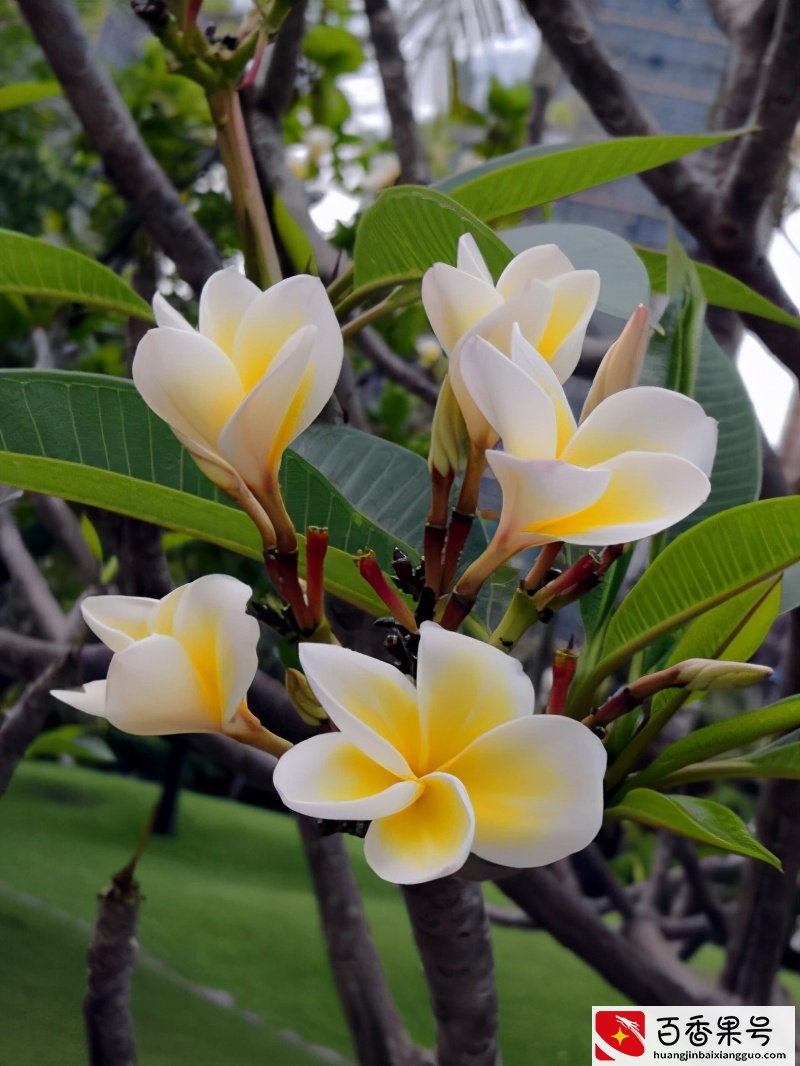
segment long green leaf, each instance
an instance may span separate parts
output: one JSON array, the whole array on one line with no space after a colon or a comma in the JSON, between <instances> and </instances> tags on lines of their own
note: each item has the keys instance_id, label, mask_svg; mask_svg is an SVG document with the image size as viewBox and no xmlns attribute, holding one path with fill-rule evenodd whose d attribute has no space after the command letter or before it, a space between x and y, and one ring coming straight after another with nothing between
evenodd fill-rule
<instances>
[{"instance_id":1,"label":"long green leaf","mask_svg":"<svg viewBox=\"0 0 800 1066\"><path fill-rule=\"evenodd\" d=\"M0 293L31 296L61 303L78 303L151 321L153 316L148 304L111 270L89 258L73 251L55 246L32 237L6 230L0 230Z\"/></svg>"},{"instance_id":2,"label":"long green leaf","mask_svg":"<svg viewBox=\"0 0 800 1066\"><path fill-rule=\"evenodd\" d=\"M693 261L707 301L712 305L759 316L800 330L800 318L784 310L729 274L707 264ZM653 290L662 293L667 291L667 257L663 252L634 245L635 250L645 266Z\"/></svg>"},{"instance_id":3,"label":"long green leaf","mask_svg":"<svg viewBox=\"0 0 800 1066\"><path fill-rule=\"evenodd\" d=\"M464 232L472 234L493 276L498 277L513 255L504 243L481 221L450 198L432 189L413 186L399 186L384 191L373 206L364 214L357 229L354 256L355 269L354 282L356 291L399 284L417 279L436 261L455 265L458 239Z\"/></svg>"},{"instance_id":4,"label":"long green leaf","mask_svg":"<svg viewBox=\"0 0 800 1066\"><path fill-rule=\"evenodd\" d=\"M768 707L708 725L675 742L668 747L647 767L631 779L631 785L636 788L644 784L650 785L691 764L705 761L723 753L744 747L766 736L800 727L800 696L792 696ZM747 758L757 758L758 754Z\"/></svg>"},{"instance_id":5,"label":"long green leaf","mask_svg":"<svg viewBox=\"0 0 800 1066\"><path fill-rule=\"evenodd\" d=\"M556 200L627 175L640 173L672 161L697 150L725 142L738 133L696 135L666 135L620 138L581 145L525 148L437 183L435 188L447 193L485 222L491 222L512 214Z\"/></svg>"},{"instance_id":6,"label":"long green leaf","mask_svg":"<svg viewBox=\"0 0 800 1066\"><path fill-rule=\"evenodd\" d=\"M800 496L751 503L717 514L682 534L668 545L648 569L618 607L607 628L600 659L589 675L576 686L569 706L576 711L589 703L598 684L634 654L663 635L689 622L704 612L781 572L800 559Z\"/></svg>"},{"instance_id":7,"label":"long green leaf","mask_svg":"<svg viewBox=\"0 0 800 1066\"><path fill-rule=\"evenodd\" d=\"M75 502L100 506L210 541L253 558L261 558L262 546L253 524L206 479L166 425L154 416L141 400L132 383L117 378L60 372L0 371L0 482L31 490L60 495ZM372 548L386 567L396 544L413 555L413 549L357 512L333 486L300 455L287 450L280 476L293 520L301 531L309 524L328 525L331 545L326 563L326 579L331 592L374 613L383 613L383 607L357 572L348 553Z\"/></svg>"},{"instance_id":8,"label":"long green leaf","mask_svg":"<svg viewBox=\"0 0 800 1066\"><path fill-rule=\"evenodd\" d=\"M781 870L780 860L753 837L737 815L719 803L688 796L666 796L646 788L633 790L625 796L624 801L606 811L606 818L610 820L626 819L660 829L665 829L701 843L714 846L729 852L761 860Z\"/></svg>"},{"instance_id":9,"label":"long green leaf","mask_svg":"<svg viewBox=\"0 0 800 1066\"><path fill-rule=\"evenodd\" d=\"M61 94L62 90L60 84L55 81L37 81L35 82L20 82L0 87L0 112L6 111L29 105L44 99Z\"/></svg>"}]
</instances>

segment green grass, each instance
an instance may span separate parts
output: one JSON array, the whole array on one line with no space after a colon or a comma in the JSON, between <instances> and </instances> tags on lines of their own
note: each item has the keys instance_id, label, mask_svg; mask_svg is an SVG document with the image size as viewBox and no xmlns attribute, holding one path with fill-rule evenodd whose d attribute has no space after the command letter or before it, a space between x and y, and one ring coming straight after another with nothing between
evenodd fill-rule
<instances>
[{"instance_id":1,"label":"green grass","mask_svg":"<svg viewBox=\"0 0 800 1066\"><path fill-rule=\"evenodd\" d=\"M141 949L193 984L231 993L239 1010L257 1013L263 1024L249 1024L239 1014L203 1000L163 975L140 965L135 978L134 1005L141 1066L310 1066L320 1059L278 1035L287 1028L307 1041L353 1055L319 936L316 911L293 821L288 817L191 793L182 793L178 836L171 839L153 838L139 866L139 880L145 896L139 930ZM97 893L129 858L158 792L153 785L73 767L24 762L0 806L0 880L13 891L0 887L0 1062L21 1066L81 1066L85 1061L80 1011L85 982L86 923L93 920ZM505 1066L582 1066L590 1057L590 1005L621 1003L623 999L589 969L543 934L496 928L494 934L501 1008L501 1037ZM432 1044L433 1030L425 987L399 894L365 868L359 840L350 844L374 934L399 1006L415 1039ZM35 897L42 905L20 901L19 892Z\"/></svg>"}]
</instances>

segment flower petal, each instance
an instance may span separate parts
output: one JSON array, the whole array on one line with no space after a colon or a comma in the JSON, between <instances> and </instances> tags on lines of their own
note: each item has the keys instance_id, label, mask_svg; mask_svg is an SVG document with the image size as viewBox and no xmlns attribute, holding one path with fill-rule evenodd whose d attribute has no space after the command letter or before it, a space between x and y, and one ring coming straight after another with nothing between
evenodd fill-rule
<instances>
[{"instance_id":1,"label":"flower petal","mask_svg":"<svg viewBox=\"0 0 800 1066\"><path fill-rule=\"evenodd\" d=\"M276 477L281 457L287 445L314 421L330 394L322 399L316 385L318 368L311 360L316 338L316 328L309 326L300 329L289 338L278 355L273 367L261 382L255 386L221 431L218 443L220 452L257 494L265 488L266 482Z\"/></svg>"},{"instance_id":2,"label":"flower petal","mask_svg":"<svg viewBox=\"0 0 800 1066\"><path fill-rule=\"evenodd\" d=\"M421 740L416 691L410 680L389 664L338 646L304 643L299 648L300 660L314 693L343 735L376 763L399 777L412 777L412 767L419 763Z\"/></svg>"},{"instance_id":3,"label":"flower petal","mask_svg":"<svg viewBox=\"0 0 800 1066\"><path fill-rule=\"evenodd\" d=\"M200 578L176 590L163 600L155 621L155 631L173 635L187 653L204 693L207 706L220 708L220 723L231 721L253 680L258 666L257 647L260 631L257 620L245 612L252 590L242 582L227 575L212 574Z\"/></svg>"},{"instance_id":4,"label":"flower petal","mask_svg":"<svg viewBox=\"0 0 800 1066\"><path fill-rule=\"evenodd\" d=\"M543 543L549 540L563 539L559 531L566 516L582 513L603 496L611 479L611 471L604 468L585 469L557 460L522 460L503 452L489 452L487 459L501 486L503 494L503 506L495 539L510 542L519 537L524 539L522 546Z\"/></svg>"},{"instance_id":5,"label":"flower petal","mask_svg":"<svg viewBox=\"0 0 800 1066\"><path fill-rule=\"evenodd\" d=\"M616 544L648 537L668 528L688 516L704 502L710 490L710 480L699 468L681 457L653 452L628 452L590 470L612 474L607 489L598 501L584 510L559 519L537 523L538 531L556 539L587 546Z\"/></svg>"},{"instance_id":6,"label":"flower petal","mask_svg":"<svg viewBox=\"0 0 800 1066\"><path fill-rule=\"evenodd\" d=\"M574 720L557 716L535 715L510 722L480 737L447 768L464 783L474 810L476 823L473 852L482 858L503 865L522 868L548 864L584 848L593 840L601 826L603 810L603 780L607 755L602 743L589 729Z\"/></svg>"},{"instance_id":7,"label":"flower petal","mask_svg":"<svg viewBox=\"0 0 800 1066\"><path fill-rule=\"evenodd\" d=\"M681 456L709 475L713 465L718 435L716 421L706 415L701 406L691 398L667 389L642 386L615 393L607 397L587 417L562 455L565 460L580 466L595 466L627 451L660 452Z\"/></svg>"},{"instance_id":8,"label":"flower petal","mask_svg":"<svg viewBox=\"0 0 800 1066\"><path fill-rule=\"evenodd\" d=\"M600 288L599 274L592 270L578 270L563 275L550 283L554 294L554 299L546 329L534 344L539 352L550 362L560 382L567 381L579 361L587 326L596 306Z\"/></svg>"},{"instance_id":9,"label":"flower petal","mask_svg":"<svg viewBox=\"0 0 800 1066\"><path fill-rule=\"evenodd\" d=\"M80 690L51 690L50 695L84 713L100 717L105 717L106 692L107 680L88 681Z\"/></svg>"},{"instance_id":10,"label":"flower petal","mask_svg":"<svg viewBox=\"0 0 800 1066\"><path fill-rule=\"evenodd\" d=\"M512 334L515 324L528 342L535 346L547 326L554 298L552 289L540 282L533 279L523 288L514 293L496 309L476 323L474 331L486 339L505 355L510 355Z\"/></svg>"},{"instance_id":11,"label":"flower petal","mask_svg":"<svg viewBox=\"0 0 800 1066\"><path fill-rule=\"evenodd\" d=\"M148 598L116 595L88 596L81 605L81 611L86 624L112 651L118 652L152 633L152 621L159 603L158 600Z\"/></svg>"},{"instance_id":12,"label":"flower petal","mask_svg":"<svg viewBox=\"0 0 800 1066\"><path fill-rule=\"evenodd\" d=\"M549 397L531 377L482 337L473 335L466 338L459 351L458 363L460 378L479 410L502 439L505 449L521 459L555 458L557 437L555 408Z\"/></svg>"},{"instance_id":13,"label":"flower petal","mask_svg":"<svg viewBox=\"0 0 800 1066\"><path fill-rule=\"evenodd\" d=\"M443 348L449 354L464 334L492 311L502 305L502 299L490 283L444 263L435 263L423 276L421 290L422 302L432 329Z\"/></svg>"},{"instance_id":14,"label":"flower petal","mask_svg":"<svg viewBox=\"0 0 800 1066\"><path fill-rule=\"evenodd\" d=\"M472 234L466 233L459 238L457 249L457 269L494 287L494 282Z\"/></svg>"},{"instance_id":15,"label":"flower petal","mask_svg":"<svg viewBox=\"0 0 800 1066\"><path fill-rule=\"evenodd\" d=\"M557 431L556 454L561 458L561 453L576 431L576 423L563 388L550 363L524 338L516 323L512 329L511 346L511 361L522 369L546 394L554 405Z\"/></svg>"},{"instance_id":16,"label":"flower petal","mask_svg":"<svg viewBox=\"0 0 800 1066\"><path fill-rule=\"evenodd\" d=\"M473 638L445 630L431 622L424 622L420 628L417 685L420 717L423 735L423 755L418 774L428 773L444 767L479 736L501 724L532 713L534 705L533 685L519 662L501 651Z\"/></svg>"},{"instance_id":17,"label":"flower petal","mask_svg":"<svg viewBox=\"0 0 800 1066\"><path fill-rule=\"evenodd\" d=\"M152 305L155 319L158 327L169 327L194 332L194 329L184 316L172 307L162 294L157 292L153 298Z\"/></svg>"},{"instance_id":18,"label":"flower petal","mask_svg":"<svg viewBox=\"0 0 800 1066\"><path fill-rule=\"evenodd\" d=\"M381 878L396 884L415 884L429 881L455 873L463 866L471 849L475 824L474 816L467 793L460 781L448 774L434 773L426 776L423 782L424 791L412 804L396 814L372 822L365 839L365 859Z\"/></svg>"},{"instance_id":19,"label":"flower petal","mask_svg":"<svg viewBox=\"0 0 800 1066\"><path fill-rule=\"evenodd\" d=\"M221 715L219 706L208 705L193 664L184 648L171 636L153 635L116 654L111 661L107 681L105 717L120 730L136 735L163 735L196 732L215 732L221 728Z\"/></svg>"},{"instance_id":20,"label":"flower petal","mask_svg":"<svg viewBox=\"0 0 800 1066\"><path fill-rule=\"evenodd\" d=\"M230 358L232 354L235 333L246 311L261 293L259 288L240 273L236 267L229 267L213 274L204 285L199 299L199 332L210 340Z\"/></svg>"},{"instance_id":21,"label":"flower petal","mask_svg":"<svg viewBox=\"0 0 800 1066\"><path fill-rule=\"evenodd\" d=\"M174 434L189 452L199 468L212 482L229 495L236 499L249 491L239 473L210 446L197 442L173 427Z\"/></svg>"},{"instance_id":22,"label":"flower petal","mask_svg":"<svg viewBox=\"0 0 800 1066\"><path fill-rule=\"evenodd\" d=\"M497 287L504 299L508 299L512 294L522 289L533 279L544 282L549 282L562 275L574 270L573 265L566 255L554 243L530 248L518 254L505 269L498 280Z\"/></svg>"},{"instance_id":23,"label":"flower petal","mask_svg":"<svg viewBox=\"0 0 800 1066\"><path fill-rule=\"evenodd\" d=\"M423 787L416 781L399 781L396 776L373 761L339 732L315 736L296 745L281 757L274 772L273 782L284 803L292 810L317 818L349 820L370 820L394 814L412 803Z\"/></svg>"},{"instance_id":24,"label":"flower petal","mask_svg":"<svg viewBox=\"0 0 800 1066\"><path fill-rule=\"evenodd\" d=\"M286 343L301 327L316 326L316 333L309 358L315 369L313 400L320 410L332 393L340 372L343 355L343 344L340 328L326 291L320 279L309 275L299 275L280 282L259 294L242 317L233 342L233 359L246 392L250 392L282 358L288 358Z\"/></svg>"},{"instance_id":25,"label":"flower petal","mask_svg":"<svg viewBox=\"0 0 800 1066\"><path fill-rule=\"evenodd\" d=\"M217 346L199 333L169 328L158 328L148 332L139 344L132 366L132 375L137 389L149 407L175 430L213 450L221 428L243 398L243 391L237 374L231 362Z\"/></svg>"}]
</instances>

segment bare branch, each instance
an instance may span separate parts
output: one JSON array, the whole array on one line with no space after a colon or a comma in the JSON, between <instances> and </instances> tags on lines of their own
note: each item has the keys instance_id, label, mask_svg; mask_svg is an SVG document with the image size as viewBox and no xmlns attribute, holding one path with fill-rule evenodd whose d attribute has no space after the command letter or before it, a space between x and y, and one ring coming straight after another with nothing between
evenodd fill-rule
<instances>
[{"instance_id":1,"label":"bare branch","mask_svg":"<svg viewBox=\"0 0 800 1066\"><path fill-rule=\"evenodd\" d=\"M312 820L300 816L298 823L309 866L331 967L353 1040L360 1066L425 1066L432 1063L427 1053L413 1044L394 1003L368 927L359 890L340 833L322 837Z\"/></svg>"},{"instance_id":2,"label":"bare branch","mask_svg":"<svg viewBox=\"0 0 800 1066\"><path fill-rule=\"evenodd\" d=\"M0 628L0 672L14 678L18 678L29 681L37 677L56 660L64 657L69 652L69 646L65 643L58 643L24 635L5 628Z\"/></svg>"},{"instance_id":3,"label":"bare branch","mask_svg":"<svg viewBox=\"0 0 800 1066\"><path fill-rule=\"evenodd\" d=\"M365 328L355 335L353 341L359 349L372 363L379 370L391 380L399 384L431 406L435 406L439 390L438 385L434 382L418 367L395 354L379 334L371 328Z\"/></svg>"},{"instance_id":4,"label":"bare branch","mask_svg":"<svg viewBox=\"0 0 800 1066\"><path fill-rule=\"evenodd\" d=\"M729 39L730 49L712 113L713 127L720 129L741 128L748 123L756 97L765 53L770 43L778 0L749 0L744 4L723 0L709 0L709 6L717 23ZM737 145L733 142L718 152L718 160L728 158Z\"/></svg>"},{"instance_id":5,"label":"bare branch","mask_svg":"<svg viewBox=\"0 0 800 1066\"><path fill-rule=\"evenodd\" d=\"M29 493L28 498L38 518L65 550L73 564L78 577L85 583L91 583L97 580L99 572L99 564L93 555L82 532L79 520L66 502L62 498L33 493Z\"/></svg>"},{"instance_id":6,"label":"bare branch","mask_svg":"<svg viewBox=\"0 0 800 1066\"><path fill-rule=\"evenodd\" d=\"M88 138L100 155L107 174L118 191L132 206L142 224L161 248L175 263L182 277L197 291L220 265L219 253L186 208L172 185L142 140L131 116L110 77L98 61L77 11L70 0L18 0L20 8L71 104Z\"/></svg>"},{"instance_id":7,"label":"bare branch","mask_svg":"<svg viewBox=\"0 0 800 1066\"><path fill-rule=\"evenodd\" d=\"M0 554L11 575L12 579L19 588L27 603L33 618L40 632L47 638L58 642L66 639L66 620L64 614L26 546L14 520L6 507L0 510Z\"/></svg>"},{"instance_id":8,"label":"bare branch","mask_svg":"<svg viewBox=\"0 0 800 1066\"><path fill-rule=\"evenodd\" d=\"M498 1010L489 924L480 885L453 877L446 877L435 881L403 887L403 893L426 978L437 1029L437 1066L496 1066L498 1058Z\"/></svg>"},{"instance_id":9,"label":"bare branch","mask_svg":"<svg viewBox=\"0 0 800 1066\"><path fill-rule=\"evenodd\" d=\"M389 115L393 143L399 159L401 170L399 181L404 184L427 184L430 179L425 150L413 113L405 61L402 54L393 13L388 0L365 0L364 5L370 28L370 34L383 87L386 107Z\"/></svg>"},{"instance_id":10,"label":"bare branch","mask_svg":"<svg viewBox=\"0 0 800 1066\"><path fill-rule=\"evenodd\" d=\"M255 102L259 110L275 119L280 119L292 102L296 72L305 33L305 22L307 7L307 0L296 0L283 22L277 35L268 53L269 59L264 77L258 79L255 95Z\"/></svg>"}]
</instances>

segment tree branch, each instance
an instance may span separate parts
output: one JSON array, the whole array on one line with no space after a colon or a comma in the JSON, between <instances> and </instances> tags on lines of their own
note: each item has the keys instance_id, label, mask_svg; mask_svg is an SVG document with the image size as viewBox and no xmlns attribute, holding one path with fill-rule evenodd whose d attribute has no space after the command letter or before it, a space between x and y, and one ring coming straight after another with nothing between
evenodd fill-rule
<instances>
[{"instance_id":1,"label":"tree branch","mask_svg":"<svg viewBox=\"0 0 800 1066\"><path fill-rule=\"evenodd\" d=\"M100 569L98 562L94 557L84 536L78 519L67 503L62 498L34 493L28 493L28 498L38 518L67 553L75 568L76 575L85 583L93 583L97 581Z\"/></svg>"},{"instance_id":2,"label":"tree branch","mask_svg":"<svg viewBox=\"0 0 800 1066\"><path fill-rule=\"evenodd\" d=\"M431 406L435 406L440 388L418 367L395 354L378 332L368 327L356 334L353 340L356 346L386 377L399 384Z\"/></svg>"},{"instance_id":3,"label":"tree branch","mask_svg":"<svg viewBox=\"0 0 800 1066\"><path fill-rule=\"evenodd\" d=\"M394 1003L368 927L359 890L340 833L322 837L311 818L299 817L298 822L316 896L329 959L360 1066L430 1066L431 1060L427 1053L413 1044Z\"/></svg>"},{"instance_id":4,"label":"tree branch","mask_svg":"<svg viewBox=\"0 0 800 1066\"><path fill-rule=\"evenodd\" d=\"M402 889L417 946L422 962L437 1028L437 1066L496 1066L498 1059L498 1009L490 931L480 884L447 877L432 882L406 886Z\"/></svg>"},{"instance_id":5,"label":"tree branch","mask_svg":"<svg viewBox=\"0 0 800 1066\"><path fill-rule=\"evenodd\" d=\"M20 8L76 114L88 138L100 155L107 174L118 191L131 205L143 225L162 249L175 263L182 277L198 292L207 278L222 265L217 250L183 204L174 188L142 140L131 116L110 77L98 61L76 9L69 0L18 0Z\"/></svg>"},{"instance_id":6,"label":"tree branch","mask_svg":"<svg viewBox=\"0 0 800 1066\"><path fill-rule=\"evenodd\" d=\"M33 558L29 553L12 515L5 507L0 512L0 554L11 575L12 579L22 592L38 629L46 638L56 641L65 641L67 625L65 616Z\"/></svg>"}]
</instances>

